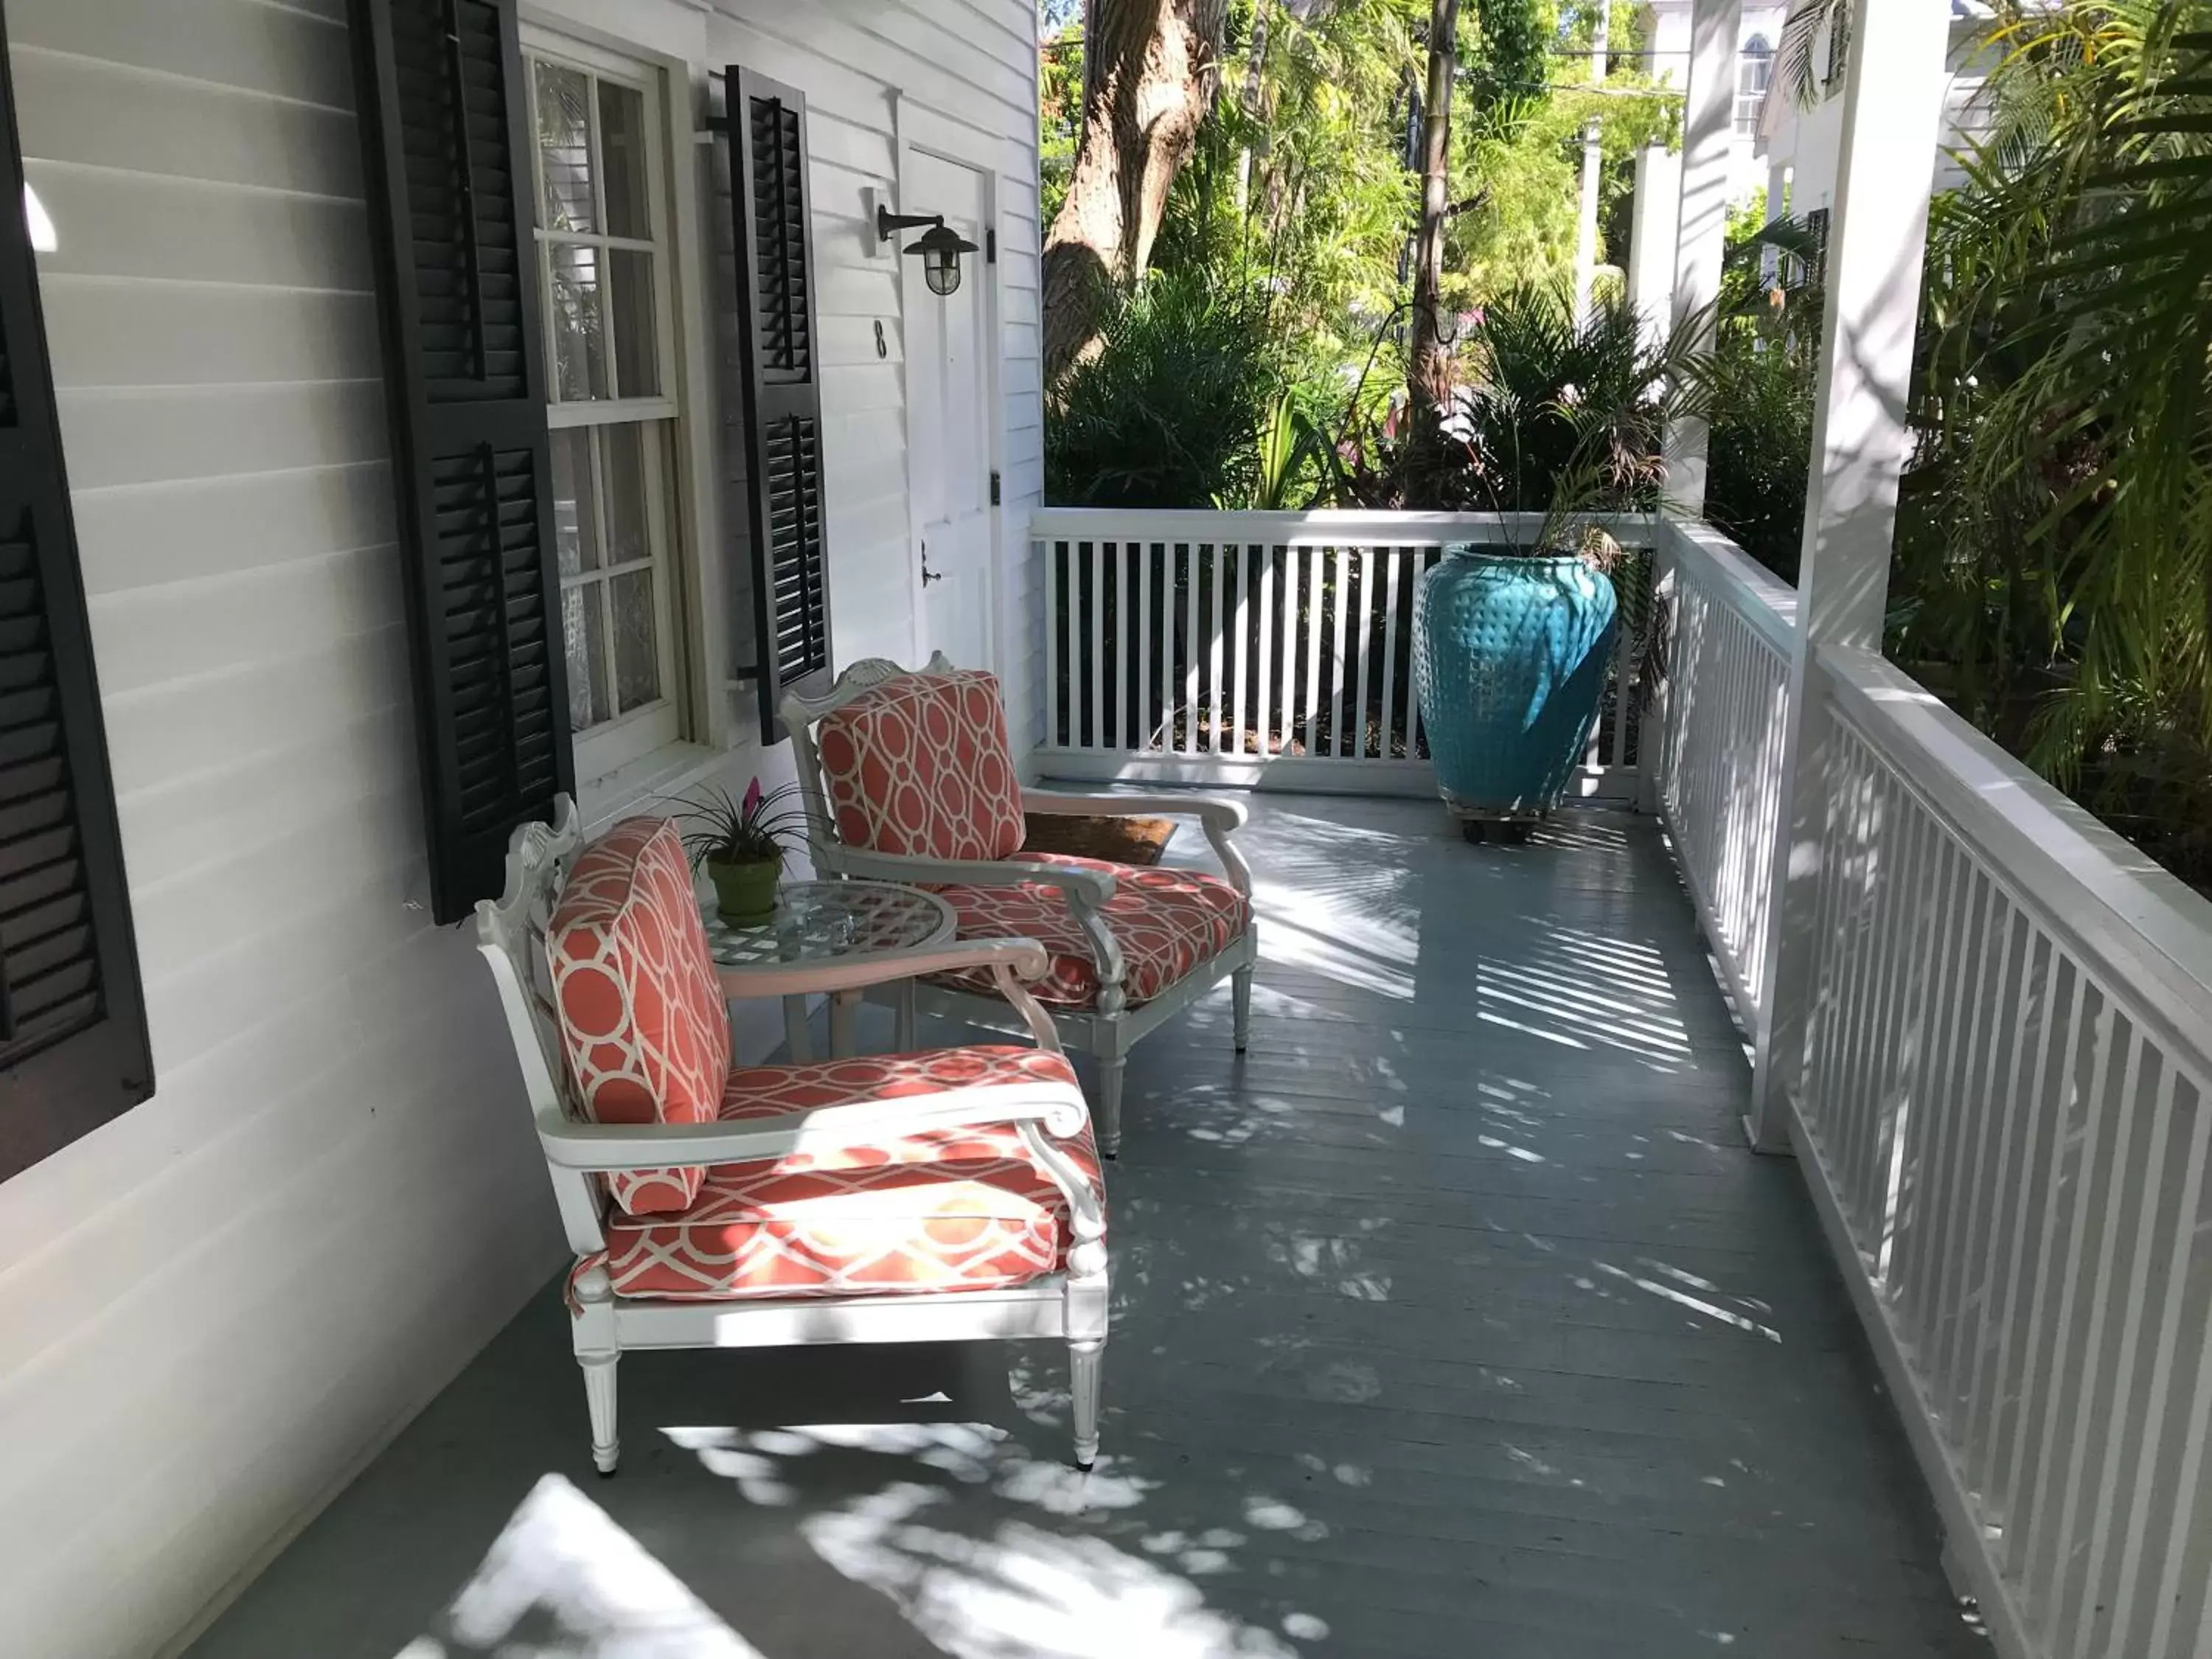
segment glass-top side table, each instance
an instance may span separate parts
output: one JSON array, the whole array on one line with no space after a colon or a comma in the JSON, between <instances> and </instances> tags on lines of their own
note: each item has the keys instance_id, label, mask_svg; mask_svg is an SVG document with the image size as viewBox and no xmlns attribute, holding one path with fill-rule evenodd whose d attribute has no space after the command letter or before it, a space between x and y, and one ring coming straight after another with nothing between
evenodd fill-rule
<instances>
[{"instance_id":1,"label":"glass-top side table","mask_svg":"<svg viewBox=\"0 0 2212 1659\"><path fill-rule=\"evenodd\" d=\"M720 918L710 897L701 903L708 945L726 996L733 1000L760 995L750 984L796 963L828 961L873 953L926 948L951 941L957 928L952 910L942 898L919 890L886 883L851 880L797 882L781 889L775 919L755 926L736 926ZM831 1057L851 1053L852 1014L861 999L860 991L837 992L829 999ZM792 1060L803 1062L812 1058L803 996L784 997L787 1044ZM915 1016L912 981L895 988L897 1043L902 1052L915 1046Z\"/></svg>"}]
</instances>

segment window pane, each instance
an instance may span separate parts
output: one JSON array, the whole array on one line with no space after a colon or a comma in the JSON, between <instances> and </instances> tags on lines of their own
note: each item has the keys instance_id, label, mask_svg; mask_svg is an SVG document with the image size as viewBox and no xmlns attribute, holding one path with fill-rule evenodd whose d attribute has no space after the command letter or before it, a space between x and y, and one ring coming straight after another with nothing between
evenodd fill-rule
<instances>
[{"instance_id":1,"label":"window pane","mask_svg":"<svg viewBox=\"0 0 2212 1659\"><path fill-rule=\"evenodd\" d=\"M634 88L603 81L599 87L601 164L604 176L606 227L609 234L647 240L653 235L647 180L645 102L642 93Z\"/></svg>"},{"instance_id":2,"label":"window pane","mask_svg":"<svg viewBox=\"0 0 2212 1659\"><path fill-rule=\"evenodd\" d=\"M596 582L564 591L562 599L570 720L573 730L580 732L610 719L602 586Z\"/></svg>"},{"instance_id":3,"label":"window pane","mask_svg":"<svg viewBox=\"0 0 2212 1659\"><path fill-rule=\"evenodd\" d=\"M532 64L538 137L543 179L543 223L545 229L590 232L597 229L590 171L590 81L582 72L540 60Z\"/></svg>"},{"instance_id":4,"label":"window pane","mask_svg":"<svg viewBox=\"0 0 2212 1659\"><path fill-rule=\"evenodd\" d=\"M607 374L598 249L585 246L550 245L543 249L550 265L551 295L550 326L554 336L556 393L561 401L582 401L607 396Z\"/></svg>"},{"instance_id":5,"label":"window pane","mask_svg":"<svg viewBox=\"0 0 2212 1659\"><path fill-rule=\"evenodd\" d=\"M614 623L615 677L617 708L624 712L659 699L658 652L652 590L653 573L648 569L617 575L609 583Z\"/></svg>"},{"instance_id":6,"label":"window pane","mask_svg":"<svg viewBox=\"0 0 2212 1659\"><path fill-rule=\"evenodd\" d=\"M645 446L648 436L658 445L659 425L616 424L601 428L601 447L605 467L601 487L605 505L606 563L618 564L647 558L653 553L647 509Z\"/></svg>"},{"instance_id":7,"label":"window pane","mask_svg":"<svg viewBox=\"0 0 2212 1659\"><path fill-rule=\"evenodd\" d=\"M597 518L597 482L591 455L589 430L586 428L562 428L551 432L553 508L560 574L571 577L600 564Z\"/></svg>"},{"instance_id":8,"label":"window pane","mask_svg":"<svg viewBox=\"0 0 2212 1659\"><path fill-rule=\"evenodd\" d=\"M618 389L623 398L654 396L659 392L652 255L642 252L614 250L609 252L611 314Z\"/></svg>"}]
</instances>

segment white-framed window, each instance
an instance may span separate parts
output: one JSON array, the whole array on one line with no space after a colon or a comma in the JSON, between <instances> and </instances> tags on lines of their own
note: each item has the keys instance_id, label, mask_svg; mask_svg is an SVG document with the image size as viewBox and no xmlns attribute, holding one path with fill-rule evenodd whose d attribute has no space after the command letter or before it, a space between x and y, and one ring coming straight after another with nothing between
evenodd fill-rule
<instances>
[{"instance_id":1,"label":"white-framed window","mask_svg":"<svg viewBox=\"0 0 2212 1659\"><path fill-rule=\"evenodd\" d=\"M526 34L524 43L537 216L535 271L544 321L554 507L570 713L578 780L589 781L682 737L675 336L665 121L659 72L563 40Z\"/></svg>"},{"instance_id":2,"label":"white-framed window","mask_svg":"<svg viewBox=\"0 0 2212 1659\"><path fill-rule=\"evenodd\" d=\"M1761 106L1771 80L1775 51L1763 33L1754 33L1743 46L1740 55L1738 87L1735 106L1735 132L1740 137L1749 137L1756 135Z\"/></svg>"}]
</instances>

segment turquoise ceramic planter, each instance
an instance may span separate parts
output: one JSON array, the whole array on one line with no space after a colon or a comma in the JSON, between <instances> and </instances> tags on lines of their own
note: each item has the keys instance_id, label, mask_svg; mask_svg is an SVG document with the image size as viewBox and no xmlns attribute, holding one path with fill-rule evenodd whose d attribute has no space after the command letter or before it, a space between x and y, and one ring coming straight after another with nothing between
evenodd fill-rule
<instances>
[{"instance_id":1,"label":"turquoise ceramic planter","mask_svg":"<svg viewBox=\"0 0 2212 1659\"><path fill-rule=\"evenodd\" d=\"M1451 806L1477 816L1526 819L1554 807L1586 748L1602 696L1617 627L1617 599L1610 580L1577 556L1521 557L1464 547L1451 549L1424 577L1417 591L1413 629L1415 689L1439 787Z\"/></svg>"}]
</instances>

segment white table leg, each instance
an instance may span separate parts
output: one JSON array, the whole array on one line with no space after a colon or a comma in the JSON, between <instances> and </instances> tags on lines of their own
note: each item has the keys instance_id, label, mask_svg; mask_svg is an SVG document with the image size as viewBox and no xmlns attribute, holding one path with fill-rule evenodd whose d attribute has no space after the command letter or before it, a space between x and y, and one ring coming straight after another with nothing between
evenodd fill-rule
<instances>
[{"instance_id":1,"label":"white table leg","mask_svg":"<svg viewBox=\"0 0 2212 1659\"><path fill-rule=\"evenodd\" d=\"M909 979L899 982L896 994L895 1012L896 1051L902 1053L913 1053L918 1045L915 983Z\"/></svg>"},{"instance_id":2,"label":"white table leg","mask_svg":"<svg viewBox=\"0 0 2212 1659\"><path fill-rule=\"evenodd\" d=\"M805 1063L811 1060L811 1042L806 1015L806 998L803 995L790 995L784 998L787 1045L790 1060L796 1063Z\"/></svg>"},{"instance_id":3,"label":"white table leg","mask_svg":"<svg viewBox=\"0 0 2212 1659\"><path fill-rule=\"evenodd\" d=\"M858 991L838 991L831 994L830 1000L830 1054L832 1059L848 1057L853 1052L853 1025L854 1011L861 999Z\"/></svg>"}]
</instances>

